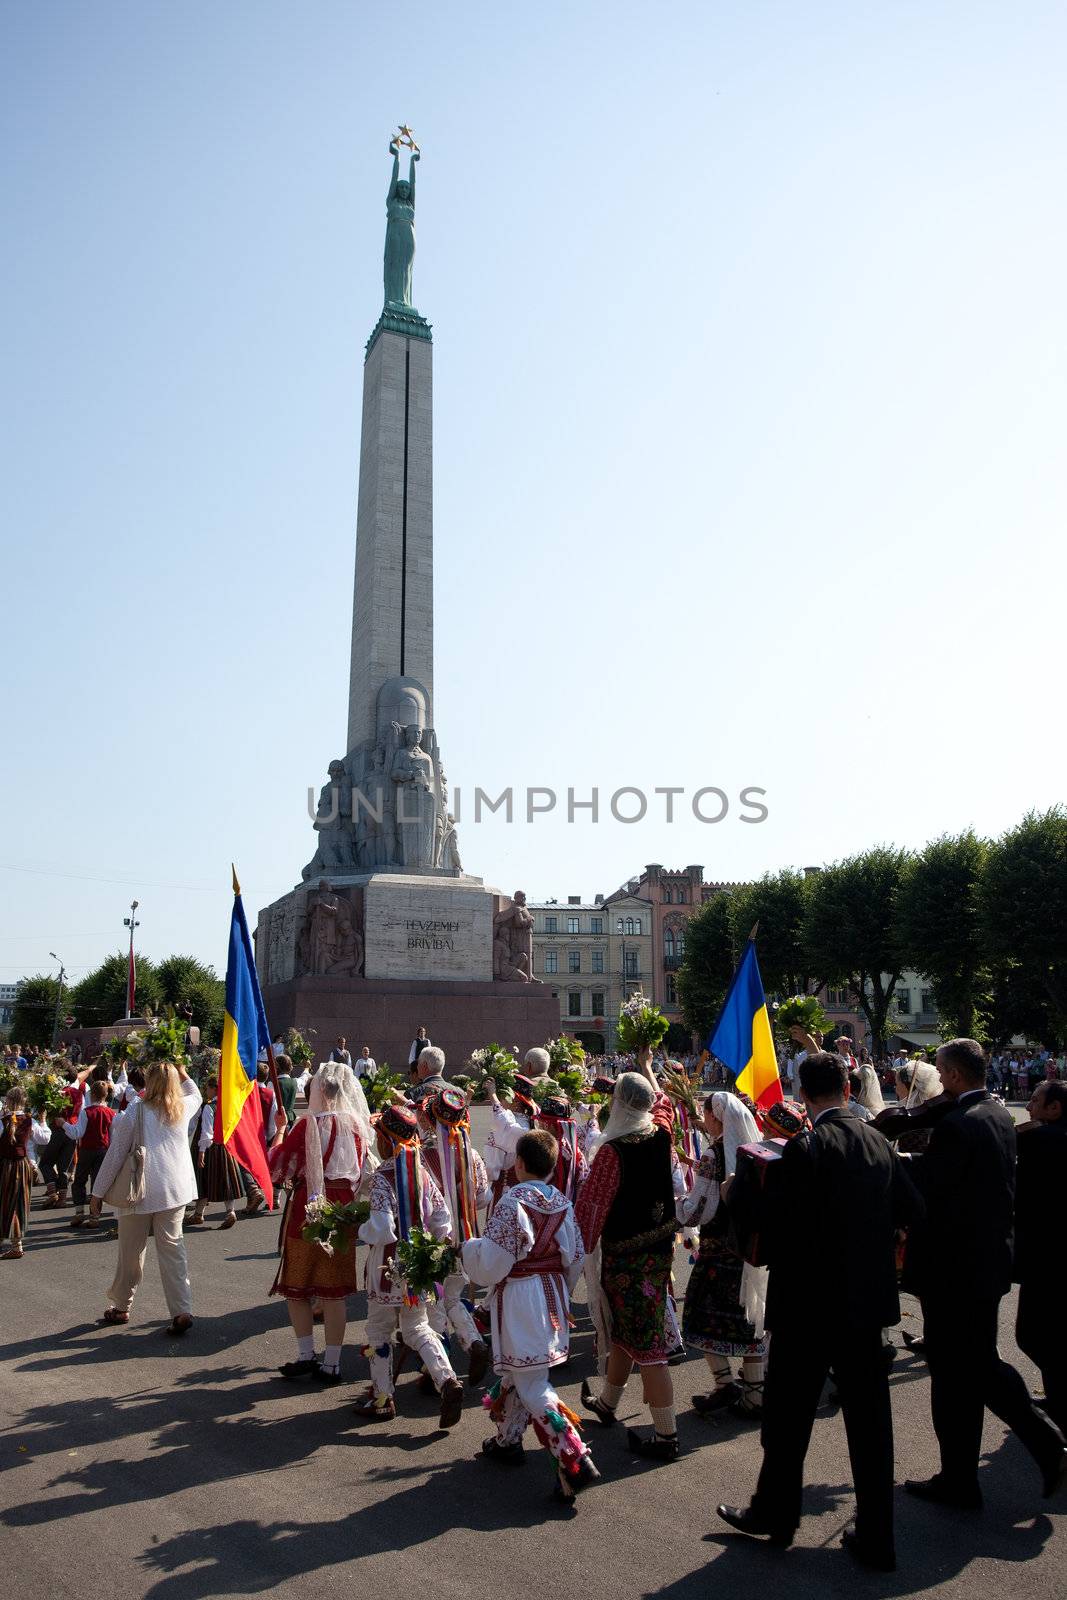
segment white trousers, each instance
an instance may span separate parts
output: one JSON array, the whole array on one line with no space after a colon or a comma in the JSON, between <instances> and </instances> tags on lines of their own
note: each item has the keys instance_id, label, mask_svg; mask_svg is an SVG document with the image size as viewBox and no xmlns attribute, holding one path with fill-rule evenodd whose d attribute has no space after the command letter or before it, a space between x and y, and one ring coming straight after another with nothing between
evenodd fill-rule
<instances>
[{"instance_id":1,"label":"white trousers","mask_svg":"<svg viewBox=\"0 0 1067 1600\"><path fill-rule=\"evenodd\" d=\"M398 1324L403 1342L418 1354L438 1389L455 1376L440 1339L430 1326L426 1304L394 1306L373 1300L369 1302L365 1330L365 1343L375 1397L392 1396L394 1392L392 1367L393 1337Z\"/></svg>"},{"instance_id":2,"label":"white trousers","mask_svg":"<svg viewBox=\"0 0 1067 1600\"><path fill-rule=\"evenodd\" d=\"M473 1344L481 1340L481 1335L471 1314L463 1303L463 1298L469 1286L465 1275L458 1271L445 1279L442 1285L444 1292L444 1300L435 1300L429 1308L428 1316L431 1327L442 1339L450 1328L464 1351L469 1352Z\"/></svg>"},{"instance_id":3,"label":"white trousers","mask_svg":"<svg viewBox=\"0 0 1067 1600\"><path fill-rule=\"evenodd\" d=\"M119 1257L114 1279L108 1293L109 1302L118 1310L128 1313L143 1276L144 1263L150 1228L155 1240L157 1258L167 1307L172 1317L192 1314L192 1301L185 1244L183 1234L184 1205L169 1210L148 1214L120 1212L118 1219Z\"/></svg>"},{"instance_id":4,"label":"white trousers","mask_svg":"<svg viewBox=\"0 0 1067 1600\"><path fill-rule=\"evenodd\" d=\"M550 1368L544 1366L505 1372L502 1377L500 1394L490 1410L497 1427L497 1439L503 1445L513 1445L521 1442L527 1427L532 1422L539 1441L559 1462L572 1467L588 1450L573 1426L561 1415L559 1398L550 1380Z\"/></svg>"}]
</instances>

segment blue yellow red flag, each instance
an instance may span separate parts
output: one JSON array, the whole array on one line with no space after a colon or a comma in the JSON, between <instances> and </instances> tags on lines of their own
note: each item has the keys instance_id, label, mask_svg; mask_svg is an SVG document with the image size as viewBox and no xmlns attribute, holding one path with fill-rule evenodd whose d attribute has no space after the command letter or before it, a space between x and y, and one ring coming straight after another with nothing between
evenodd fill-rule
<instances>
[{"instance_id":1,"label":"blue yellow red flag","mask_svg":"<svg viewBox=\"0 0 1067 1600\"><path fill-rule=\"evenodd\" d=\"M732 981L717 1024L707 1042L707 1049L724 1063L735 1075L735 1086L738 1092L746 1093L756 1105L763 1107L783 1098L770 1021L758 965L754 940L750 939Z\"/></svg>"},{"instance_id":2,"label":"blue yellow red flag","mask_svg":"<svg viewBox=\"0 0 1067 1600\"><path fill-rule=\"evenodd\" d=\"M225 1004L216 1112L215 1135L261 1188L269 1207L273 1207L273 1191L268 1164L261 1098L258 1090L257 1073L259 1050L269 1044L269 1033L238 881L233 872L234 901L231 920L225 988Z\"/></svg>"}]
</instances>

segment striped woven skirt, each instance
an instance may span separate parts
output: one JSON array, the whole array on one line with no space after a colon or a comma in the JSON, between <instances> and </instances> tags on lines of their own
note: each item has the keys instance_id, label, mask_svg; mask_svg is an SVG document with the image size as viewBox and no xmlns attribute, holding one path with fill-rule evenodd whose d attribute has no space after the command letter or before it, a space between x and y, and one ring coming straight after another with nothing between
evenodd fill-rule
<instances>
[{"instance_id":1,"label":"striped woven skirt","mask_svg":"<svg viewBox=\"0 0 1067 1600\"><path fill-rule=\"evenodd\" d=\"M13 1241L20 1241L25 1232L30 1208L31 1180L31 1164L26 1157L0 1161L0 1240L10 1237Z\"/></svg>"},{"instance_id":2,"label":"striped woven skirt","mask_svg":"<svg viewBox=\"0 0 1067 1600\"><path fill-rule=\"evenodd\" d=\"M204 1165L197 1172L199 1198L212 1203L241 1200L245 1192L241 1168L232 1154L223 1144L214 1143L205 1152Z\"/></svg>"}]
</instances>

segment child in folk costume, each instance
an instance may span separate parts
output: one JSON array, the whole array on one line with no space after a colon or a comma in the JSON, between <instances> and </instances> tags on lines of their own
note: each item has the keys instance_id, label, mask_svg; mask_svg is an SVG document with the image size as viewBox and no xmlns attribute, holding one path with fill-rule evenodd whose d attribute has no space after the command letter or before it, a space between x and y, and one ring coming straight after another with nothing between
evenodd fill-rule
<instances>
[{"instance_id":1,"label":"child in folk costume","mask_svg":"<svg viewBox=\"0 0 1067 1600\"><path fill-rule=\"evenodd\" d=\"M5 1098L0 1126L0 1247L7 1239L11 1241L0 1253L0 1260L21 1259L24 1253L23 1242L30 1209L31 1175L30 1144L33 1132L33 1120L28 1110L26 1091L18 1083L10 1088Z\"/></svg>"},{"instance_id":2,"label":"child in folk costume","mask_svg":"<svg viewBox=\"0 0 1067 1600\"><path fill-rule=\"evenodd\" d=\"M449 1239L458 1248L478 1233L478 1210L486 1204L489 1194L489 1181L484 1162L471 1144L468 1101L462 1091L448 1086L422 1102L418 1114L429 1140L423 1148L423 1163L441 1190L451 1219ZM471 1387L479 1385L489 1365L489 1350L463 1298L468 1285L463 1270L456 1270L443 1281L443 1298L429 1308L430 1326L443 1338L450 1327L469 1359L468 1382Z\"/></svg>"},{"instance_id":3,"label":"child in folk costume","mask_svg":"<svg viewBox=\"0 0 1067 1600\"><path fill-rule=\"evenodd\" d=\"M579 1147L587 1163L591 1162L596 1147L599 1143L610 1106L610 1098L614 1092L615 1080L606 1076L598 1075L593 1078L591 1089L596 1095L608 1097L606 1102L602 1100L595 1103L583 1104L578 1107L579 1135Z\"/></svg>"},{"instance_id":4,"label":"child in folk costume","mask_svg":"<svg viewBox=\"0 0 1067 1600\"><path fill-rule=\"evenodd\" d=\"M100 1219L93 1216L86 1218L87 1188L89 1192L109 1147L111 1128L115 1111L105 1103L109 1087L107 1080L94 1078L89 1083L89 1101L83 1104L74 1123L64 1123L64 1131L70 1139L77 1142L77 1157L73 1185L74 1215L69 1224L73 1229L85 1226L95 1228L101 1225Z\"/></svg>"},{"instance_id":5,"label":"child in folk costume","mask_svg":"<svg viewBox=\"0 0 1067 1600\"><path fill-rule=\"evenodd\" d=\"M403 1279L394 1275L391 1267L399 1240L408 1240L412 1227L420 1227L438 1241L448 1240L452 1220L440 1189L421 1162L416 1112L404 1102L385 1105L377 1120L377 1149L382 1162L370 1185L370 1217L359 1229L359 1237L369 1248L366 1270L368 1305L364 1353L370 1362L372 1386L355 1406L356 1414L371 1420L392 1420L396 1415L393 1366L393 1340L398 1324L403 1343L420 1357L441 1398L440 1427L451 1428L461 1416L463 1390L450 1364L441 1341L430 1325L425 1297L412 1297Z\"/></svg>"},{"instance_id":6,"label":"child in folk costume","mask_svg":"<svg viewBox=\"0 0 1067 1600\"><path fill-rule=\"evenodd\" d=\"M288 1380L312 1379L329 1383L340 1382L340 1357L346 1322L346 1296L357 1291L354 1230L349 1233L345 1247L328 1252L317 1242L304 1240L302 1231L309 1202L319 1197L344 1205L356 1199L368 1158L371 1136L370 1115L365 1096L351 1068L338 1062L321 1065L310 1088L309 1112L270 1153L270 1172L277 1183L291 1182L293 1187L284 1227L281 1262L271 1293L285 1296L297 1343L297 1360L284 1363L279 1372ZM322 1303L326 1346L320 1362L314 1358L313 1300Z\"/></svg>"},{"instance_id":7,"label":"child in folk costume","mask_svg":"<svg viewBox=\"0 0 1067 1600\"><path fill-rule=\"evenodd\" d=\"M531 1131L537 1107L533 1094L533 1080L519 1073L515 1078L511 1108L505 1108L498 1099L494 1083L488 1082L488 1100L493 1118L485 1149L485 1161L492 1188L489 1210L489 1215L503 1193L514 1181L513 1162L517 1141L525 1133Z\"/></svg>"},{"instance_id":8,"label":"child in folk costume","mask_svg":"<svg viewBox=\"0 0 1067 1600\"><path fill-rule=\"evenodd\" d=\"M601 1356L607 1350L605 1381L597 1395L583 1382L582 1402L604 1426L614 1425L616 1407L635 1364L640 1368L644 1393L656 1431L650 1439L628 1429L628 1446L634 1453L664 1461L676 1460L679 1455L669 1357L678 1341L668 1300L676 1228L670 1107L645 1074L625 1072L617 1080L610 1114L576 1210L578 1223L589 1252L600 1246L601 1264L587 1263L586 1277Z\"/></svg>"},{"instance_id":9,"label":"child in folk costume","mask_svg":"<svg viewBox=\"0 0 1067 1600\"><path fill-rule=\"evenodd\" d=\"M494 1361L500 1380L491 1400L490 1412L497 1433L482 1444L483 1455L502 1463L521 1462L523 1435L528 1424L557 1463L556 1497L567 1502L600 1476L578 1430L578 1419L562 1404L550 1381L550 1369L565 1362L569 1353L569 1294L583 1267L584 1247L571 1204L548 1182L559 1158L555 1140L543 1129L520 1136L514 1154L516 1183L500 1199L482 1237L469 1240L463 1247L463 1265L471 1281L490 1287Z\"/></svg>"},{"instance_id":10,"label":"child in folk costume","mask_svg":"<svg viewBox=\"0 0 1067 1600\"><path fill-rule=\"evenodd\" d=\"M574 1205L588 1174L588 1166L580 1145L579 1128L567 1096L561 1093L546 1095L538 1108L534 1118L535 1127L543 1129L551 1134L557 1145L558 1154L555 1170L549 1179L553 1186Z\"/></svg>"},{"instance_id":11,"label":"child in folk costume","mask_svg":"<svg viewBox=\"0 0 1067 1600\"><path fill-rule=\"evenodd\" d=\"M197 1198L193 1215L186 1220L187 1227L204 1226L206 1209L210 1203L224 1203L226 1213L218 1228L227 1229L236 1224L236 1203L244 1194L244 1180L241 1167L222 1141L222 1130L216 1119L218 1083L213 1075L205 1083L206 1099L195 1125L194 1136L194 1161L197 1183Z\"/></svg>"},{"instance_id":12,"label":"child in folk costume","mask_svg":"<svg viewBox=\"0 0 1067 1600\"><path fill-rule=\"evenodd\" d=\"M728 1215L721 1188L736 1171L738 1146L759 1141L760 1135L754 1117L734 1094L719 1090L704 1102L704 1129L707 1137L704 1155L691 1168L694 1184L678 1205L678 1218L685 1226L699 1228L699 1247L685 1296L682 1329L683 1340L703 1352L716 1384L711 1394L693 1396L694 1408L703 1416L727 1409L736 1416L756 1420L760 1417L767 1346L764 1322L767 1270L747 1264L730 1244ZM740 1383L734 1377L730 1358L742 1358Z\"/></svg>"}]
</instances>

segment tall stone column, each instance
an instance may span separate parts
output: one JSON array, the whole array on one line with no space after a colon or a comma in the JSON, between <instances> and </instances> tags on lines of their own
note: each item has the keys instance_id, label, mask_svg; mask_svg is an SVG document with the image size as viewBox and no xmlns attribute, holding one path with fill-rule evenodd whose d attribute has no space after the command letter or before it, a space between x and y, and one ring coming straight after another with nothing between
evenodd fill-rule
<instances>
[{"instance_id":1,"label":"tall stone column","mask_svg":"<svg viewBox=\"0 0 1067 1600\"><path fill-rule=\"evenodd\" d=\"M364 378L347 750L352 751L376 736L376 696L387 678L411 676L423 683L432 702L433 672L432 425L432 347L430 326L414 309L388 305L368 341Z\"/></svg>"}]
</instances>

